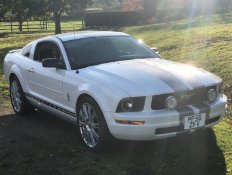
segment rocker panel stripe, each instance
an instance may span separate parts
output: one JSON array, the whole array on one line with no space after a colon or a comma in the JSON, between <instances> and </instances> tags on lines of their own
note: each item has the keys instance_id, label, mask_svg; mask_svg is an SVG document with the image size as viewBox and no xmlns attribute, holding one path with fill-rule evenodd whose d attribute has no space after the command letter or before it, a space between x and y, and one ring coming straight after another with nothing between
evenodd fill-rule
<instances>
[{"instance_id":1,"label":"rocker panel stripe","mask_svg":"<svg viewBox=\"0 0 232 175\"><path fill-rule=\"evenodd\" d=\"M24 92L25 96L26 96L35 100L50 107L62 112L72 116L75 117L76 117L76 114L63 108L58 106L46 101L32 95Z\"/></svg>"}]
</instances>

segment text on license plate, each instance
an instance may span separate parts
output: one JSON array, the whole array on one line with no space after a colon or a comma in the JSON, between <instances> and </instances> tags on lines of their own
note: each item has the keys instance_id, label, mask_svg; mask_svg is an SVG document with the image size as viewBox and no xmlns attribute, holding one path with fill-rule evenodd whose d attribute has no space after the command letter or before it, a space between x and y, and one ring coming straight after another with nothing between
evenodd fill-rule
<instances>
[{"instance_id":1,"label":"text on license plate","mask_svg":"<svg viewBox=\"0 0 232 175\"><path fill-rule=\"evenodd\" d=\"M185 130L190 129L192 129L205 126L205 121L206 113L202 113L204 114L199 114L190 116L184 117L184 128Z\"/></svg>"}]
</instances>

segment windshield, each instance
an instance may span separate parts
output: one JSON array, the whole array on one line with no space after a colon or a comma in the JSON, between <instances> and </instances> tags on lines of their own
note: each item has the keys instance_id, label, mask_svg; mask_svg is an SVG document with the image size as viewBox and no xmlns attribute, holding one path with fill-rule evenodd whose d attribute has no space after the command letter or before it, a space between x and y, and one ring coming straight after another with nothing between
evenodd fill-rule
<instances>
[{"instance_id":1,"label":"windshield","mask_svg":"<svg viewBox=\"0 0 232 175\"><path fill-rule=\"evenodd\" d=\"M91 38L81 39L69 41L64 42L66 50L70 63L72 69L76 69L81 68L92 65L110 62L125 60L141 58L161 58L151 50L145 45L141 42L133 37L127 36L115 36L113 37L107 37Z\"/></svg>"}]
</instances>

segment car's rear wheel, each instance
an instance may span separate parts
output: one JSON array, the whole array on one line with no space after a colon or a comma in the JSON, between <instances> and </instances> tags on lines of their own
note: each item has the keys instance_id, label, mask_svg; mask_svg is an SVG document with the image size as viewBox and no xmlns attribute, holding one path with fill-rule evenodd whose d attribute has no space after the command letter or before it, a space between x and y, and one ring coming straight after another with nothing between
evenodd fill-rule
<instances>
[{"instance_id":1,"label":"car's rear wheel","mask_svg":"<svg viewBox=\"0 0 232 175\"><path fill-rule=\"evenodd\" d=\"M12 77L10 83L10 95L12 106L14 110L17 115L25 115L31 113L35 110L35 107L29 104L28 100L26 98L20 83L17 77Z\"/></svg>"},{"instance_id":2,"label":"car's rear wheel","mask_svg":"<svg viewBox=\"0 0 232 175\"><path fill-rule=\"evenodd\" d=\"M106 142L107 138L109 134L108 128L104 117L100 108L96 102L91 98L89 97L84 97L80 102L77 108L77 123L80 131L81 137L84 143L91 151L98 152L103 147Z\"/></svg>"}]
</instances>

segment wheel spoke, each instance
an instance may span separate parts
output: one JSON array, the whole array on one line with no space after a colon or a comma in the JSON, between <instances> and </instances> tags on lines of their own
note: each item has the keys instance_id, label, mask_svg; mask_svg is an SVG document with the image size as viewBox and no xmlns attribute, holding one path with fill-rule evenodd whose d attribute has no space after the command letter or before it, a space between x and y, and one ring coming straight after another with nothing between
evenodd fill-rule
<instances>
[{"instance_id":1,"label":"wheel spoke","mask_svg":"<svg viewBox=\"0 0 232 175\"><path fill-rule=\"evenodd\" d=\"M86 105L83 105L83 111L86 119L89 119L88 113L87 112Z\"/></svg>"},{"instance_id":2,"label":"wheel spoke","mask_svg":"<svg viewBox=\"0 0 232 175\"><path fill-rule=\"evenodd\" d=\"M96 114L94 110L91 116L91 122L93 122L95 117L96 117Z\"/></svg>"},{"instance_id":3,"label":"wheel spoke","mask_svg":"<svg viewBox=\"0 0 232 175\"><path fill-rule=\"evenodd\" d=\"M90 133L87 133L87 143L90 145L91 144L90 139Z\"/></svg>"},{"instance_id":4,"label":"wheel spoke","mask_svg":"<svg viewBox=\"0 0 232 175\"><path fill-rule=\"evenodd\" d=\"M80 121L79 120L79 125L80 127L84 127L88 124L87 123Z\"/></svg>"},{"instance_id":5,"label":"wheel spoke","mask_svg":"<svg viewBox=\"0 0 232 175\"><path fill-rule=\"evenodd\" d=\"M91 122L92 119L91 110L91 106L87 105L85 106L87 106L87 110L88 118Z\"/></svg>"},{"instance_id":6,"label":"wheel spoke","mask_svg":"<svg viewBox=\"0 0 232 175\"><path fill-rule=\"evenodd\" d=\"M99 136L94 129L92 129L92 133L93 135L96 139L97 141L99 138Z\"/></svg>"},{"instance_id":7,"label":"wheel spoke","mask_svg":"<svg viewBox=\"0 0 232 175\"><path fill-rule=\"evenodd\" d=\"M16 99L14 97L13 101L13 105L15 109L16 107Z\"/></svg>"},{"instance_id":8,"label":"wheel spoke","mask_svg":"<svg viewBox=\"0 0 232 175\"><path fill-rule=\"evenodd\" d=\"M94 139L93 134L92 132L88 133L90 134L90 137L92 145L95 145L96 143Z\"/></svg>"},{"instance_id":9,"label":"wheel spoke","mask_svg":"<svg viewBox=\"0 0 232 175\"><path fill-rule=\"evenodd\" d=\"M81 109L79 112L79 113L82 119L85 121L87 120L85 116L82 111Z\"/></svg>"},{"instance_id":10,"label":"wheel spoke","mask_svg":"<svg viewBox=\"0 0 232 175\"><path fill-rule=\"evenodd\" d=\"M93 129L94 128L99 129L99 124L97 122L96 124L92 123L91 125Z\"/></svg>"},{"instance_id":11,"label":"wheel spoke","mask_svg":"<svg viewBox=\"0 0 232 175\"><path fill-rule=\"evenodd\" d=\"M16 98L16 104L17 110L20 110L20 105L19 104L20 102L18 98Z\"/></svg>"},{"instance_id":12,"label":"wheel spoke","mask_svg":"<svg viewBox=\"0 0 232 175\"><path fill-rule=\"evenodd\" d=\"M12 84L12 89L14 93L16 91L15 84L15 80Z\"/></svg>"}]
</instances>

